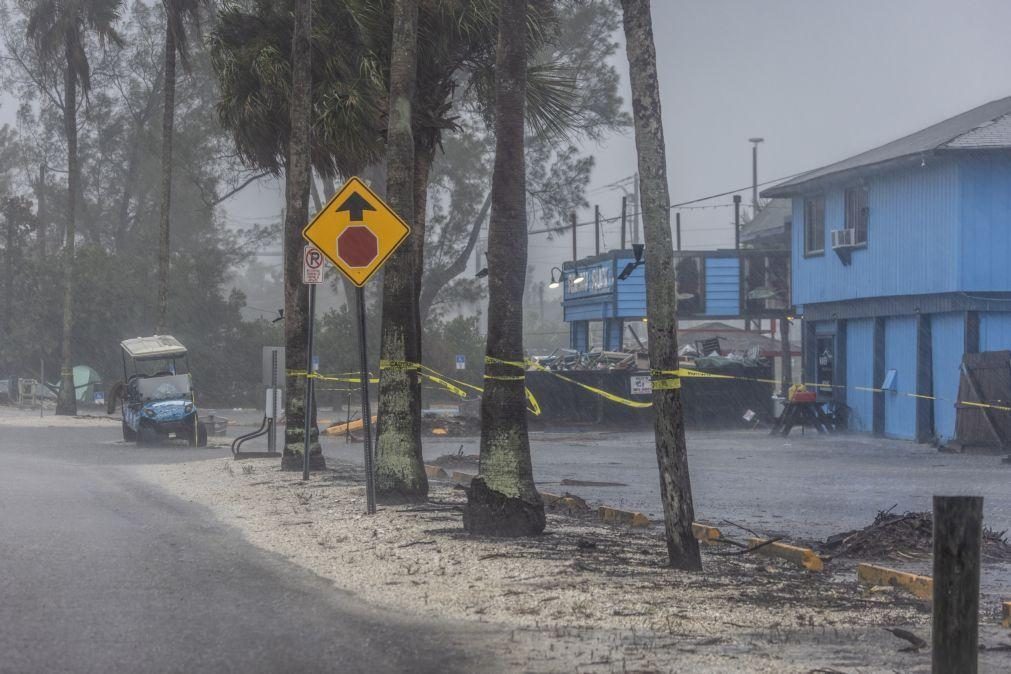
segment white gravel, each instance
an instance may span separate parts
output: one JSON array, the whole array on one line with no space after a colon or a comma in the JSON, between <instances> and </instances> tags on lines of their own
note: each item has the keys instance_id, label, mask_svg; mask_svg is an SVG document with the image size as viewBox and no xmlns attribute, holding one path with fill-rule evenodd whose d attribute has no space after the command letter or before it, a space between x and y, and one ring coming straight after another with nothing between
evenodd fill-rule
<instances>
[{"instance_id":1,"label":"white gravel","mask_svg":"<svg viewBox=\"0 0 1011 674\"><path fill-rule=\"evenodd\" d=\"M139 474L185 499L206 506L221 520L238 528L254 545L283 555L375 606L452 621L483 622L510 629L514 645L498 644L506 665L524 671L621 671L626 668L654 671L810 671L819 667L856 671L909 671L929 665L929 655L897 652L904 644L882 630L882 626L904 626L929 640L929 613L915 601L892 593L866 593L856 586L852 569L816 575L760 556L718 556L728 548L706 549L704 574L680 573L665 567L666 551L658 531L634 532L549 514L547 535L532 539L504 540L471 537L461 530L462 492L433 482L428 506L382 507L375 516L365 516L365 496L359 467L339 466L302 483L298 474L280 472L277 461L217 459L178 464L135 467Z\"/></svg>"}]
</instances>

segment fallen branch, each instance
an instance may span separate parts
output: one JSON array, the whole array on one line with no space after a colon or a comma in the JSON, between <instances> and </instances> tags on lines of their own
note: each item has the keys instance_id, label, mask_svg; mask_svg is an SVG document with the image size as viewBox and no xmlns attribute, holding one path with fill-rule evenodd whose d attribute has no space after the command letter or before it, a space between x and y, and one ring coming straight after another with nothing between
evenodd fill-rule
<instances>
[{"instance_id":1,"label":"fallen branch","mask_svg":"<svg viewBox=\"0 0 1011 674\"><path fill-rule=\"evenodd\" d=\"M783 537L776 537L738 551L726 552L714 552L713 554L724 556L739 556L755 552L756 551L774 543L781 541Z\"/></svg>"},{"instance_id":2,"label":"fallen branch","mask_svg":"<svg viewBox=\"0 0 1011 674\"><path fill-rule=\"evenodd\" d=\"M404 548L411 547L417 545L423 545L434 544L437 542L433 540L419 540L402 544L397 546L399 548Z\"/></svg>"}]
</instances>

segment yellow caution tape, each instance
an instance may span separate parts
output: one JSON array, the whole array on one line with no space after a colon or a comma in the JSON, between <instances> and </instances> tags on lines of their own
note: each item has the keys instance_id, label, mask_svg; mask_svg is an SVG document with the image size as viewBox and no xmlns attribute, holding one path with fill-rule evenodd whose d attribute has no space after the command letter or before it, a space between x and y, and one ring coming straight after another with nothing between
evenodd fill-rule
<instances>
[{"instance_id":1,"label":"yellow caution tape","mask_svg":"<svg viewBox=\"0 0 1011 674\"><path fill-rule=\"evenodd\" d=\"M666 390L681 389L681 383L680 378L669 378L667 379L653 379L651 383L654 390Z\"/></svg>"},{"instance_id":2,"label":"yellow caution tape","mask_svg":"<svg viewBox=\"0 0 1011 674\"><path fill-rule=\"evenodd\" d=\"M529 365L534 369L548 373L557 378L580 387L613 402L635 408L648 408L652 406L652 402L644 402L626 399L601 389L570 378L548 369L535 361L529 361Z\"/></svg>"}]
</instances>

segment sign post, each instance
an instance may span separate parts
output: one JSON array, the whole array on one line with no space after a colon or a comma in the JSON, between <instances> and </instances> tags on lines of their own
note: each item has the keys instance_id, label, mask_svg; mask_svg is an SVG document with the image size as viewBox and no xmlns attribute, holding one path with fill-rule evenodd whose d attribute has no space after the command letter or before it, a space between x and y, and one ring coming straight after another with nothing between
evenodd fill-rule
<instances>
[{"instance_id":1,"label":"sign post","mask_svg":"<svg viewBox=\"0 0 1011 674\"><path fill-rule=\"evenodd\" d=\"M364 285L382 266L409 235L410 227L357 177L351 177L303 231L303 237L311 243L345 275L356 287L363 427L365 436L364 456L366 479L367 513L376 513L374 461L372 449L372 430L369 394L369 378L366 333L366 314ZM306 440L308 448L308 415Z\"/></svg>"},{"instance_id":2,"label":"sign post","mask_svg":"<svg viewBox=\"0 0 1011 674\"><path fill-rule=\"evenodd\" d=\"M312 418L314 409L314 373L313 360L316 286L323 282L323 256L313 245L305 245L303 259L303 281L308 287L309 298L308 312L306 384L304 419L303 480L309 479Z\"/></svg>"}]
</instances>

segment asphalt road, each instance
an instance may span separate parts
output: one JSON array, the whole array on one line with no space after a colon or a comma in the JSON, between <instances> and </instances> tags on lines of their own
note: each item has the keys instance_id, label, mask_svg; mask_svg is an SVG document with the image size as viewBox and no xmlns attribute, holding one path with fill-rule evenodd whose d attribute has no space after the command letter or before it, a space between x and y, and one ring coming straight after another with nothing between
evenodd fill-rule
<instances>
[{"instance_id":1,"label":"asphalt road","mask_svg":"<svg viewBox=\"0 0 1011 674\"><path fill-rule=\"evenodd\" d=\"M235 532L215 523L208 513L134 479L124 465L139 462L168 462L227 454L227 450L195 450L182 447L143 450L115 444L119 429L36 429L0 427L0 672L445 672L495 669L494 663L461 645L466 635L441 625L413 622L368 608L314 575L246 543Z\"/></svg>"}]
</instances>

